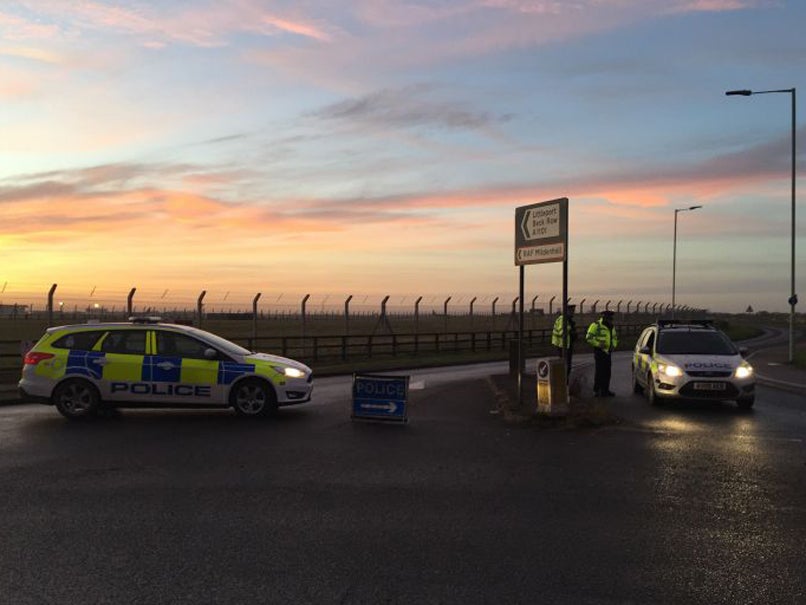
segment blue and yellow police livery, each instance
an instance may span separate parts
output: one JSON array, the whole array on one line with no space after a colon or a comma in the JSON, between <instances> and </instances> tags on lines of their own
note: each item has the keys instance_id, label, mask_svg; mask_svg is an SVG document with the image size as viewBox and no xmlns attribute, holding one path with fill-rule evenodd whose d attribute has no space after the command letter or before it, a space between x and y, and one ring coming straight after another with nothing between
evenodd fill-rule
<instances>
[{"instance_id":1,"label":"blue and yellow police livery","mask_svg":"<svg viewBox=\"0 0 806 605\"><path fill-rule=\"evenodd\" d=\"M277 407L310 401L312 389L312 372L308 366L288 358L251 351L211 333L188 326L163 323L156 319L114 323L91 323L50 328L26 355L19 387L23 397L54 405L67 418L90 416L102 405L117 407L176 407L203 406L232 407L241 415L256 416L271 414Z\"/></svg>"}]
</instances>

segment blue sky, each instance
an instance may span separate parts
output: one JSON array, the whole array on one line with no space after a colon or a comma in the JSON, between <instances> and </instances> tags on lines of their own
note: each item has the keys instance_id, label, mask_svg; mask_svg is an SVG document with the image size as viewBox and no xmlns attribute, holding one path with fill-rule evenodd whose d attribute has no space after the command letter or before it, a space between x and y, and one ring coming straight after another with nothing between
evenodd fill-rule
<instances>
[{"instance_id":1,"label":"blue sky","mask_svg":"<svg viewBox=\"0 0 806 605\"><path fill-rule=\"evenodd\" d=\"M765 0L531 0L279 2L257 0L96 2L33 0L0 5L0 127L4 134L0 154L0 303L41 299L54 281L61 296L82 305L90 293L119 304L131 286L143 297L191 300L204 288L220 303L247 304L259 290L267 301L310 293L315 301L378 300L386 294L403 306L421 295L430 300L509 299L518 292L513 258L514 208L558 197L570 198L570 295L577 299L671 301L673 209L701 204L703 209L678 215L677 303L723 311L786 310L790 285L790 94L726 98L727 89L806 89L805 3ZM556 264L527 267L527 299L559 295L561 266ZM805 266L804 242L798 239L797 265Z\"/></svg>"}]
</instances>

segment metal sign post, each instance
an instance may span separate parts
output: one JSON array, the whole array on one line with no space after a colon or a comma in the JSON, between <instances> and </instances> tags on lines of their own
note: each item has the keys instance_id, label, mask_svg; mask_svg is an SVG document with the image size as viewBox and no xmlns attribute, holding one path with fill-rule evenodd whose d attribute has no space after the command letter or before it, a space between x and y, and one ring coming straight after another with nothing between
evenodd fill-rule
<instances>
[{"instance_id":1,"label":"metal sign post","mask_svg":"<svg viewBox=\"0 0 806 605\"><path fill-rule=\"evenodd\" d=\"M524 265L557 262L563 261L563 290L562 313L567 318L567 299L568 211L568 198L559 198L516 208L515 217L515 265L519 267L519 288L520 304L518 362L518 404L522 406L523 398L522 388L523 356ZM565 321L562 338L565 339Z\"/></svg>"}]
</instances>

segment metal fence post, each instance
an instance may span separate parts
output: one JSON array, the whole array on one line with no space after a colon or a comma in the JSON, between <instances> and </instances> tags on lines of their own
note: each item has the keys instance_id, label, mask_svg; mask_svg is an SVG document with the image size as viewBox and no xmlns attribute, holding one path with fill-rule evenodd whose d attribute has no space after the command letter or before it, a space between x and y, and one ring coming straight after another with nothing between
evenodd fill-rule
<instances>
[{"instance_id":1,"label":"metal fence post","mask_svg":"<svg viewBox=\"0 0 806 605\"><path fill-rule=\"evenodd\" d=\"M127 313L130 317L133 313L133 298L136 291L136 287L132 287L127 297Z\"/></svg>"},{"instance_id":2,"label":"metal fence post","mask_svg":"<svg viewBox=\"0 0 806 605\"><path fill-rule=\"evenodd\" d=\"M201 327L203 320L203 300L207 292L204 289L200 294L197 300L197 310L198 326Z\"/></svg>"},{"instance_id":3,"label":"metal fence post","mask_svg":"<svg viewBox=\"0 0 806 605\"><path fill-rule=\"evenodd\" d=\"M306 294L301 302L301 318L302 340L302 352L305 356L306 348L306 344L305 340L306 336L306 308L307 302L310 298L310 294Z\"/></svg>"},{"instance_id":4,"label":"metal fence post","mask_svg":"<svg viewBox=\"0 0 806 605\"><path fill-rule=\"evenodd\" d=\"M352 299L354 295L349 295L345 301L344 306L345 328L345 334L349 335L349 321L350 323L349 314L349 306Z\"/></svg>"},{"instance_id":5,"label":"metal fence post","mask_svg":"<svg viewBox=\"0 0 806 605\"><path fill-rule=\"evenodd\" d=\"M48 294L48 323L49 327L53 325L53 299L55 291L57 287L57 283L53 283L51 287Z\"/></svg>"},{"instance_id":6,"label":"metal fence post","mask_svg":"<svg viewBox=\"0 0 806 605\"><path fill-rule=\"evenodd\" d=\"M419 306L424 296L419 296L415 302L414 312L415 330L415 334L419 334ZM416 353L417 347L415 343L415 351Z\"/></svg>"},{"instance_id":7,"label":"metal fence post","mask_svg":"<svg viewBox=\"0 0 806 605\"><path fill-rule=\"evenodd\" d=\"M253 325L252 336L255 341L257 338L257 319L258 315L257 310L258 301L261 297L261 293L259 291L255 296L252 302Z\"/></svg>"}]
</instances>

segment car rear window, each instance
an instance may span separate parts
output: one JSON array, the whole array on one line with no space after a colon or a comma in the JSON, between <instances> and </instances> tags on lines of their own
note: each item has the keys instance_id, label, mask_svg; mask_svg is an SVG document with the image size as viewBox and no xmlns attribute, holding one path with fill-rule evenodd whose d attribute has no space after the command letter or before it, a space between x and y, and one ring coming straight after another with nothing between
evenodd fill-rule
<instances>
[{"instance_id":1,"label":"car rear window","mask_svg":"<svg viewBox=\"0 0 806 605\"><path fill-rule=\"evenodd\" d=\"M52 343L52 348L75 350L84 350L88 351L92 350L97 341L106 332L102 331L83 331L66 334L62 336Z\"/></svg>"},{"instance_id":2,"label":"car rear window","mask_svg":"<svg viewBox=\"0 0 806 605\"><path fill-rule=\"evenodd\" d=\"M657 347L657 352L662 354L715 355L733 356L737 354L737 350L730 340L723 333L714 331L662 331L659 336Z\"/></svg>"}]
</instances>

